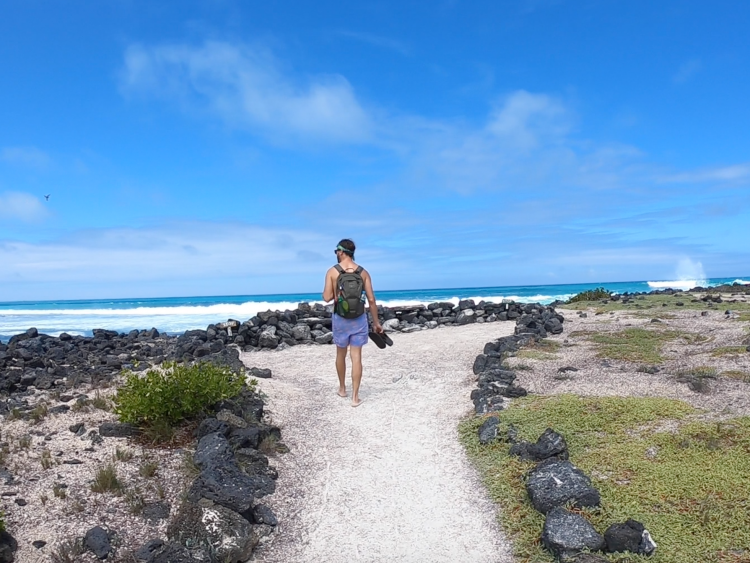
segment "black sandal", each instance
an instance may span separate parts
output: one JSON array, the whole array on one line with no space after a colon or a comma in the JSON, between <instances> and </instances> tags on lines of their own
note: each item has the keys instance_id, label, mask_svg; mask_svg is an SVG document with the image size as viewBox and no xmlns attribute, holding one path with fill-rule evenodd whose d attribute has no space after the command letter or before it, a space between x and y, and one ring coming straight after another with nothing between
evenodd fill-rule
<instances>
[{"instance_id":1,"label":"black sandal","mask_svg":"<svg viewBox=\"0 0 750 563\"><path fill-rule=\"evenodd\" d=\"M369 334L369 338L376 344L378 348L382 349L386 348L386 342L381 334L376 332L372 331Z\"/></svg>"}]
</instances>

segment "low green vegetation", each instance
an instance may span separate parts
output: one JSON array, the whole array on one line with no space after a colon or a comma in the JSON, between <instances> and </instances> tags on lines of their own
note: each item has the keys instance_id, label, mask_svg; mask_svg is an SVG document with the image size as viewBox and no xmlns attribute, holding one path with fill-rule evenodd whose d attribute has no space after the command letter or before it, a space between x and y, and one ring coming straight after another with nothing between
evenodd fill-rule
<instances>
[{"instance_id":1,"label":"low green vegetation","mask_svg":"<svg viewBox=\"0 0 750 563\"><path fill-rule=\"evenodd\" d=\"M750 372L745 371L741 370L728 370L721 372L721 376L730 378L745 382L750 384Z\"/></svg>"},{"instance_id":2,"label":"low green vegetation","mask_svg":"<svg viewBox=\"0 0 750 563\"><path fill-rule=\"evenodd\" d=\"M588 474L601 493L602 505L599 509L583 511L601 534L612 523L632 518L644 523L659 546L655 555L648 559L629 554L606 556L613 562L682 563L686 562L739 563L750 559L750 416L719 423L696 421L693 407L679 401L657 398L580 398L569 394L549 397L535 396L517 400L507 409L496 413L504 427L513 423L523 440L534 441L548 426L560 432L568 443L571 461ZM550 563L554 560L539 543L544 517L533 509L524 487L523 476L534 465L508 456L509 444L498 442L485 446L478 444L477 430L484 419L475 416L460 425L461 440L481 473L491 496L501 507L501 518L520 563Z\"/></svg>"},{"instance_id":3,"label":"low green vegetation","mask_svg":"<svg viewBox=\"0 0 750 563\"><path fill-rule=\"evenodd\" d=\"M229 368L208 363L189 365L172 363L163 365L161 368L148 370L145 374L127 372L124 385L118 390L114 398L115 410L122 421L148 427L163 426L170 427L205 412L218 401L235 396L240 392L244 384L244 376L233 372Z\"/></svg>"},{"instance_id":4,"label":"low green vegetation","mask_svg":"<svg viewBox=\"0 0 750 563\"><path fill-rule=\"evenodd\" d=\"M711 351L711 355L715 357L730 356L734 356L743 355L747 353L746 346L725 346L719 347Z\"/></svg>"},{"instance_id":5,"label":"low green vegetation","mask_svg":"<svg viewBox=\"0 0 750 563\"><path fill-rule=\"evenodd\" d=\"M134 454L131 450L127 449L121 449L118 445L113 456L113 460L117 461L126 462L132 459Z\"/></svg>"},{"instance_id":6,"label":"low green vegetation","mask_svg":"<svg viewBox=\"0 0 750 563\"><path fill-rule=\"evenodd\" d=\"M33 422L31 423L37 424L43 420L48 414L48 408L46 403L41 402L36 405L29 413L29 419Z\"/></svg>"},{"instance_id":7,"label":"low green vegetation","mask_svg":"<svg viewBox=\"0 0 750 563\"><path fill-rule=\"evenodd\" d=\"M115 494L119 494L123 491L124 487L117 474L116 468L111 463L97 470L91 488L92 491L98 493L104 493L109 492Z\"/></svg>"},{"instance_id":8,"label":"low green vegetation","mask_svg":"<svg viewBox=\"0 0 750 563\"><path fill-rule=\"evenodd\" d=\"M667 342L680 338L694 340L693 336L688 333L670 330L652 330L634 327L615 332L600 332L584 334L588 339L598 345L598 355L604 358L648 364L658 364L663 362L665 358L661 355L661 348Z\"/></svg>"},{"instance_id":9,"label":"low green vegetation","mask_svg":"<svg viewBox=\"0 0 750 563\"><path fill-rule=\"evenodd\" d=\"M627 297L622 297L618 300L612 301L609 295L598 294L587 297L585 291L580 299L578 295L565 304L574 305L576 310L584 310L590 308L594 308L603 313L617 311L651 312L650 317L670 318L662 315L664 313L685 310L706 310L715 311L723 315L727 309L739 314L739 320L750 321L750 302L731 302L735 299L731 298L721 303L705 302L700 300L700 294L684 292L671 295L665 294L656 294ZM563 305L562 308L574 308ZM622 300L627 300L626 304Z\"/></svg>"},{"instance_id":10,"label":"low green vegetation","mask_svg":"<svg viewBox=\"0 0 750 563\"><path fill-rule=\"evenodd\" d=\"M139 467L139 474L140 476L148 479L153 478L156 474L158 469L158 465L156 462L149 460L145 460Z\"/></svg>"},{"instance_id":11,"label":"low green vegetation","mask_svg":"<svg viewBox=\"0 0 750 563\"><path fill-rule=\"evenodd\" d=\"M600 301L604 299L610 299L612 292L601 287L592 290L588 290L577 294L569 299L566 303L568 304L582 302Z\"/></svg>"},{"instance_id":12,"label":"low green vegetation","mask_svg":"<svg viewBox=\"0 0 750 563\"><path fill-rule=\"evenodd\" d=\"M57 498L63 499L67 498L67 493L66 488L64 485L60 484L54 484L53 487L53 495Z\"/></svg>"},{"instance_id":13,"label":"low green vegetation","mask_svg":"<svg viewBox=\"0 0 750 563\"><path fill-rule=\"evenodd\" d=\"M4 516L5 518L4 512L0 511L0 533L6 531L6 526Z\"/></svg>"},{"instance_id":14,"label":"low green vegetation","mask_svg":"<svg viewBox=\"0 0 750 563\"><path fill-rule=\"evenodd\" d=\"M64 541L58 545L51 555L51 559L52 563L78 563L86 552L86 547L85 549L83 538L77 538Z\"/></svg>"},{"instance_id":15,"label":"low green vegetation","mask_svg":"<svg viewBox=\"0 0 750 563\"><path fill-rule=\"evenodd\" d=\"M718 371L715 367L702 365L684 369L678 370L675 375L680 376L689 376L707 378L712 378L717 377Z\"/></svg>"},{"instance_id":16,"label":"low green vegetation","mask_svg":"<svg viewBox=\"0 0 750 563\"><path fill-rule=\"evenodd\" d=\"M515 354L516 357L543 361L550 360L555 358L555 353L560 349L561 345L559 342L549 339L543 339L537 342L531 342Z\"/></svg>"},{"instance_id":17,"label":"low green vegetation","mask_svg":"<svg viewBox=\"0 0 750 563\"><path fill-rule=\"evenodd\" d=\"M555 359L555 355L550 353L541 351L534 349L523 349L516 353L516 357L521 358L543 361ZM518 369L515 366L514 369Z\"/></svg>"}]
</instances>

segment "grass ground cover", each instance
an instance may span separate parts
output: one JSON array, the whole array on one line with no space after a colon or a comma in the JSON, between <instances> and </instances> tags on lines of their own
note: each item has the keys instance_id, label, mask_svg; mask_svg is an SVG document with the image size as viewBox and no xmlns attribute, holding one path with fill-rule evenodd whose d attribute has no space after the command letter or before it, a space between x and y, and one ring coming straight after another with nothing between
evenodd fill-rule
<instances>
[{"instance_id":1,"label":"grass ground cover","mask_svg":"<svg viewBox=\"0 0 750 563\"><path fill-rule=\"evenodd\" d=\"M548 360L556 358L555 353L560 350L561 345L559 342L549 339L543 339L539 341L530 343L521 350L516 353L516 357L540 360Z\"/></svg>"},{"instance_id":2,"label":"grass ground cover","mask_svg":"<svg viewBox=\"0 0 750 563\"><path fill-rule=\"evenodd\" d=\"M747 353L746 346L722 346L712 350L711 355L715 357L730 356L734 356L743 355Z\"/></svg>"},{"instance_id":3,"label":"grass ground cover","mask_svg":"<svg viewBox=\"0 0 750 563\"><path fill-rule=\"evenodd\" d=\"M721 376L739 380L745 382L750 382L750 372L745 371L741 370L728 370L721 372Z\"/></svg>"},{"instance_id":4,"label":"grass ground cover","mask_svg":"<svg viewBox=\"0 0 750 563\"><path fill-rule=\"evenodd\" d=\"M664 361L661 351L662 346L666 343L680 338L692 343L700 342L705 337L680 331L670 330L656 330L634 327L615 332L581 332L576 335L584 336L597 345L599 356L604 358L634 362L658 364Z\"/></svg>"},{"instance_id":5,"label":"grass ground cover","mask_svg":"<svg viewBox=\"0 0 750 563\"><path fill-rule=\"evenodd\" d=\"M695 301L695 294L685 293L671 295L652 295L638 296L628 303L622 303L622 301L608 301L604 304L603 300L579 301L561 306L566 309L583 310L590 308L594 308L603 312L616 311L630 311L651 310L664 312L671 311L676 311L688 309L693 310L707 310L712 309L723 312L728 309L740 313L740 317L750 321L750 303L743 302L731 303L731 298L722 303L710 304L699 300Z\"/></svg>"},{"instance_id":6,"label":"grass ground cover","mask_svg":"<svg viewBox=\"0 0 750 563\"><path fill-rule=\"evenodd\" d=\"M659 545L656 555L648 559L629 554L608 555L611 561L622 563L648 560L654 563L738 563L750 560L750 416L719 423L698 422L690 416L698 412L684 402L657 398L583 398L570 395L548 397L535 396L517 400L506 410L496 413L503 425L514 424L522 439L533 441L549 426L564 435L569 446L571 461L591 476L602 497L602 508L583 512L601 533L611 524L633 518L644 523ZM499 443L483 446L478 443L477 430L483 419L475 417L464 421L459 429L462 442L480 472L493 500L501 506L501 520L513 543L518 560L523 563L548 563L554 560L541 546L539 541L544 519L529 503L522 478L533 465L508 456L509 444Z\"/></svg>"}]
</instances>

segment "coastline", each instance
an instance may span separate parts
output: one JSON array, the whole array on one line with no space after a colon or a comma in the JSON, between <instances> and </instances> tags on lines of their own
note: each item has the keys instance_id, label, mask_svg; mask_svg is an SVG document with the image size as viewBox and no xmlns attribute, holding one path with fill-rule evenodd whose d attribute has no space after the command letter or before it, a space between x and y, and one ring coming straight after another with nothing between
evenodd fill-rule
<instances>
[{"instance_id":1,"label":"coastline","mask_svg":"<svg viewBox=\"0 0 750 563\"><path fill-rule=\"evenodd\" d=\"M91 336L93 327L125 333L154 327L161 333L176 336L188 330L204 328L208 325L224 319L248 319L262 311L271 310L294 310L300 302L323 304L318 294L281 294L277 295L112 299L100 299L69 301L12 302L0 303L0 342L7 342L11 336L34 326L44 333L55 336L63 332L74 335ZM379 304L389 307L428 305L433 302L451 302L455 307L461 299L501 302L507 300L524 303L537 302L544 304L561 301L581 292L601 287L618 294L643 292L664 289L666 285L684 289L703 284L701 280L676 280L668 282L628 282L514 286L475 288L458 288L394 291L379 291L376 296ZM706 280L709 286L736 283L750 283L750 276L733 278L718 278Z\"/></svg>"},{"instance_id":2,"label":"coastline","mask_svg":"<svg viewBox=\"0 0 750 563\"><path fill-rule=\"evenodd\" d=\"M397 428L398 413L413 413L415 419L405 426L439 432L441 448L459 457L453 420L471 411L470 388L475 384L470 362L489 341L509 332L532 332L558 344L555 354L529 349L509 360L522 386L539 395L570 393L585 395L666 396L689 402L721 420L750 412L747 396L748 381L720 374L731 371L750 374L750 354L739 350L748 318L731 310L748 306L748 287L729 286L724 293L662 291L564 307L564 330L557 332L550 308L529 304L447 303L390 310L395 347L382 351L367 345L364 355L367 373L363 390L366 410L384 428ZM29 334L13 342L12 367L3 367L4 382L9 372L36 378L19 379L3 405L5 414L16 408L23 417L4 424L3 439L15 443L27 433L32 436L29 446L12 452L13 466L20 471L21 481L0 487L1 492L17 494L1 497L10 530L23 529L22 561L42 561L65 537L44 524L51 504L66 524L59 529L68 535L95 523L70 510L74 498L60 498L38 487L51 488L51 481L33 481L41 471L40 456L45 448L68 450L84 463L63 468L76 471L76 488L85 487L94 467L117 455L114 442L84 453L85 441L67 431L67 409L82 396L91 397L117 385L121 368L145 368L177 357L225 362L246 368L273 368L275 376L258 384L269 397L269 415L278 417L286 442L293 446L291 455L269 459L280 475L279 492L267 502L280 516L282 541L269 543L269 552L308 546L325 555L326 538L318 536L308 545L289 538L311 538L319 521L300 519L306 487L314 486L324 493L328 471L320 452L331 434L317 425L316 416L297 420L295 401L320 400L321 404L308 404L302 409L319 416L330 408L350 422L352 409L334 402L331 350L323 344L328 338L325 308L310 306L277 313L270 311L242 323L221 323L173 337L146 331L123 334L97 330L92 337L55 338ZM599 359L590 340L594 334L608 334L631 328L681 331L686 334L712 334L710 338L668 343L663 350L672 363L653 373L640 372L640 363ZM675 373L713 362L719 365L711 393L693 390L691 379L678 380ZM180 456L164 458L165 495L175 499L179 494ZM463 467L456 495L470 495L492 515L475 477ZM85 352L80 362L47 364L58 342ZM144 529L140 520L127 516L126 546L134 546L145 537L135 531L139 526L148 533L159 533L166 524ZM94 411L75 414L75 420L91 428L115 419L111 413ZM494 547L507 545L502 533L487 522L484 511L482 528ZM30 353L29 364L44 363L32 368L14 352L29 349L25 343L48 346L43 355ZM50 415L37 424L30 417L40 402L49 402ZM401 407L383 399L405 389L410 391ZM242 326L250 338L242 347L228 339L239 337ZM128 507L117 501L112 518L126 516ZM414 461L418 465L443 463L431 455ZM378 431L354 433L364 441L378 438ZM40 539L50 546L42 553L30 544ZM313 373L317 379L313 389L304 389L304 383ZM451 420L434 419L447 408L450 404ZM417 442L436 452L428 435ZM59 447L56 436L65 434L70 444ZM292 326L293 345L285 341L288 326ZM301 461L307 459L315 470L308 474ZM713 356L729 346L732 354ZM404 434L398 442L414 447ZM561 374L560 368L576 367L576 371ZM396 364L388 359L394 352L401 359ZM23 498L27 504L16 507L15 498ZM410 546L394 544L397 549L407 550ZM38 499L48 495L47 507ZM321 508L310 515L329 513ZM330 397L324 393L330 379ZM446 391L438 402L437 390ZM126 360L143 361L139 367ZM356 467L368 468L363 459ZM461 366L449 363L459 357ZM416 470L407 464L405 474Z\"/></svg>"}]
</instances>

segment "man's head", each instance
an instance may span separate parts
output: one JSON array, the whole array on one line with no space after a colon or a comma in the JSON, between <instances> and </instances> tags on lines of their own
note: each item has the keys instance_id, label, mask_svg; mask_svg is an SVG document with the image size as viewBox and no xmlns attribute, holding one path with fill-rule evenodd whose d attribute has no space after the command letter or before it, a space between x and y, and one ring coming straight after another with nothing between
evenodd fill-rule
<instances>
[{"instance_id":1,"label":"man's head","mask_svg":"<svg viewBox=\"0 0 750 563\"><path fill-rule=\"evenodd\" d=\"M347 257L353 260L354 258L354 253L356 249L355 243L349 239L342 239L338 244L335 250L338 262L341 262L344 257Z\"/></svg>"}]
</instances>

